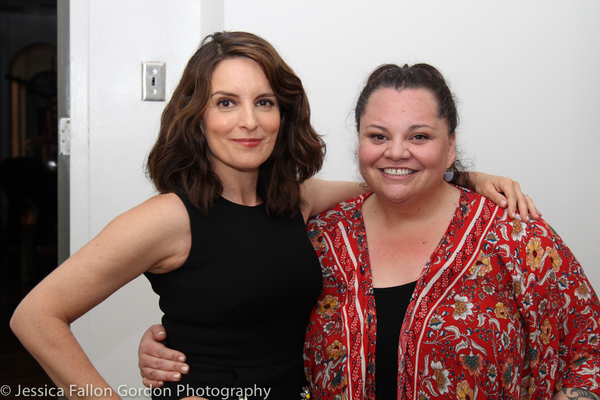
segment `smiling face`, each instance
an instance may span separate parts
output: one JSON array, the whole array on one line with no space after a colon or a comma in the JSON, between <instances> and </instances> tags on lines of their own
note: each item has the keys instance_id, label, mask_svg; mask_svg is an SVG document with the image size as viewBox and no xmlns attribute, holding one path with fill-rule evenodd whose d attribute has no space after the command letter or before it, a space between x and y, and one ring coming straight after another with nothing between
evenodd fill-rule
<instances>
[{"instance_id":1,"label":"smiling face","mask_svg":"<svg viewBox=\"0 0 600 400\"><path fill-rule=\"evenodd\" d=\"M258 174L259 166L269 158L275 145L280 124L280 115L276 97L261 67L254 61L248 58L241 57L226 59L220 62L213 73L211 83L211 96L204 116L202 125L210 151L211 162L214 170L221 179L243 171Z\"/></svg>"},{"instance_id":2,"label":"smiling face","mask_svg":"<svg viewBox=\"0 0 600 400\"><path fill-rule=\"evenodd\" d=\"M366 182L380 199L396 204L423 196L435 195L445 184L443 177L445 171L455 159L455 134L449 135L447 122L438 116L437 102L431 92L425 89L408 89L398 90L387 88L381 88L374 91L368 100L364 113L360 119L359 144L358 155L361 174Z\"/></svg>"}]
</instances>

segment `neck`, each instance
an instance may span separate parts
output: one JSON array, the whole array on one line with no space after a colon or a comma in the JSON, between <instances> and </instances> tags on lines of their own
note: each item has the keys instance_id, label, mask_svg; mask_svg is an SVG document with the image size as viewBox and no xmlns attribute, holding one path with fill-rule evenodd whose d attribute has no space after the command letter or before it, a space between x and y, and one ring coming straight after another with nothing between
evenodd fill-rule
<instances>
[{"instance_id":1,"label":"neck","mask_svg":"<svg viewBox=\"0 0 600 400\"><path fill-rule=\"evenodd\" d=\"M222 197L234 203L246 206L254 206L262 203L262 200L258 198L257 190L258 172L238 172L240 173L218 174L220 180L223 187Z\"/></svg>"},{"instance_id":2,"label":"neck","mask_svg":"<svg viewBox=\"0 0 600 400\"><path fill-rule=\"evenodd\" d=\"M377 219L379 223L391 226L398 226L399 221L405 224L412 222L419 224L445 216L451 211L452 215L457 205L460 198L460 190L445 182L444 182L433 191L423 195L409 199L400 203L396 203L390 202L374 193L365 202L363 206L363 216L367 219Z\"/></svg>"}]
</instances>

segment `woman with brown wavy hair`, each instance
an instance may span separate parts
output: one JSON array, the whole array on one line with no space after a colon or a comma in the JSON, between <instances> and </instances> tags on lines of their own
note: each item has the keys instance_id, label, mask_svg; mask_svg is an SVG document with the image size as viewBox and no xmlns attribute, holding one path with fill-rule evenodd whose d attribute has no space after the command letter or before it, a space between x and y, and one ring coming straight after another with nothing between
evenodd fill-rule
<instances>
[{"instance_id":1,"label":"woman with brown wavy hair","mask_svg":"<svg viewBox=\"0 0 600 400\"><path fill-rule=\"evenodd\" d=\"M357 183L331 182L309 179L321 168L325 146L311 126L309 105L300 80L266 41L250 33L230 32L208 36L185 69L180 82L162 116L160 135L148 159L148 172L160 194L116 218L101 233L58 268L25 298L11 319L11 328L69 398L78 394L77 388L104 389L105 397L118 397L94 368L69 330L69 324L140 274L145 274L160 297L164 325L169 332L169 345L186 353L191 371L182 381L153 392L156 398L179 398L191 395L213 398L256 397L279 399L298 398L305 382L302 355L305 328L322 284L319 264L305 231L307 218L363 191ZM481 186L494 196L494 185L501 181L512 205L518 197L520 207L528 204L511 180L481 178Z\"/></svg>"},{"instance_id":2,"label":"woman with brown wavy hair","mask_svg":"<svg viewBox=\"0 0 600 400\"><path fill-rule=\"evenodd\" d=\"M178 86L163 113L159 137L149 157L148 170L159 192L184 191L194 205L206 212L223 189L218 175L214 173L211 164L211 156L201 124L210 103L212 75L218 64L225 59L243 57L254 61L266 76L277 102L280 118L279 132L274 148L267 160L260 165L256 189L258 197L266 201L269 214L276 216L296 214L301 205L300 184L315 174L321 168L326 147L311 125L309 103L300 80L269 43L254 35L243 32L216 33L206 38L203 45L189 61Z\"/></svg>"}]
</instances>

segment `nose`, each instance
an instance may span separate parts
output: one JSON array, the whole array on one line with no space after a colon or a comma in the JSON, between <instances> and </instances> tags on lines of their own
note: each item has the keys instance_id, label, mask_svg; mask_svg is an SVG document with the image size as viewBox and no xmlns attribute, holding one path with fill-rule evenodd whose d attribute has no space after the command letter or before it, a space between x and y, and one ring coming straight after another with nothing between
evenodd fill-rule
<instances>
[{"instance_id":1,"label":"nose","mask_svg":"<svg viewBox=\"0 0 600 400\"><path fill-rule=\"evenodd\" d=\"M394 161L398 161L410 157L410 153L406 146L406 142L399 138L395 138L388 142L388 146L384 154L388 158Z\"/></svg>"},{"instance_id":2,"label":"nose","mask_svg":"<svg viewBox=\"0 0 600 400\"><path fill-rule=\"evenodd\" d=\"M257 120L256 110L253 104L246 104L241 107L240 113L239 126L246 129L246 130L251 131L255 130L259 125L258 118Z\"/></svg>"}]
</instances>

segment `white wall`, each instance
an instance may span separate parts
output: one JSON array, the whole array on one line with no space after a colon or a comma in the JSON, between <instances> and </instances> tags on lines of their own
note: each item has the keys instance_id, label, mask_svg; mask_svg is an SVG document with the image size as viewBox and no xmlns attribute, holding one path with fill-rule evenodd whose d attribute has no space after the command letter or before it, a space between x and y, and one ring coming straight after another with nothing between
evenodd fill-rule
<instances>
[{"instance_id":1,"label":"white wall","mask_svg":"<svg viewBox=\"0 0 600 400\"><path fill-rule=\"evenodd\" d=\"M150 196L153 192L142 172L143 161L157 132L163 103L140 102L141 61L165 61L167 65L167 91L170 95L185 63L200 41L200 36L224 24L226 30L247 30L261 35L274 44L305 83L313 110L313 122L319 132L326 135L328 158L320 177L331 179L358 179L353 157L355 144L351 113L360 85L374 67L385 62L405 63L428 62L441 69L459 98L462 121L458 134L468 158L474 158L476 169L517 178L579 258L595 287L600 290L600 267L595 262L595 250L600 247L600 214L595 207L600 194L599 124L600 94L600 3L592 0L556 1L543 0L490 2L467 0L376 1L344 0L285 2L278 0L127 0L79 0L71 2L71 96L73 140L71 154L71 245L74 251L100 231L112 218ZM135 352L141 335L147 326L159 320L156 299L144 278L138 279L78 321L73 328L91 358L112 386L141 387Z\"/></svg>"},{"instance_id":2,"label":"white wall","mask_svg":"<svg viewBox=\"0 0 600 400\"><path fill-rule=\"evenodd\" d=\"M145 160L158 132L160 116L166 102L141 102L141 71L143 61L160 61L166 63L166 89L169 97L177 84L186 63L201 41L201 2L194 0L165 1L161 0L77 0L70 2L71 56L71 116L72 137L71 150L71 251L75 251L100 232L102 228L116 216L142 202L156 193L144 173ZM137 365L137 348L141 336L147 327L160 321L161 315L157 300L146 278L140 277L122 289L73 324L72 329L93 362L114 389L121 385L131 388L143 387ZM213 23L222 30L222 19L216 11Z\"/></svg>"}]
</instances>

